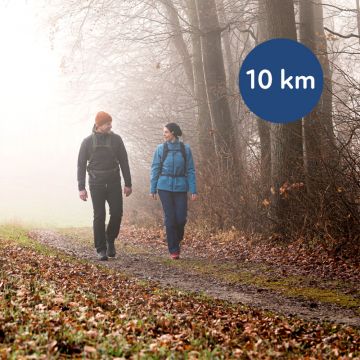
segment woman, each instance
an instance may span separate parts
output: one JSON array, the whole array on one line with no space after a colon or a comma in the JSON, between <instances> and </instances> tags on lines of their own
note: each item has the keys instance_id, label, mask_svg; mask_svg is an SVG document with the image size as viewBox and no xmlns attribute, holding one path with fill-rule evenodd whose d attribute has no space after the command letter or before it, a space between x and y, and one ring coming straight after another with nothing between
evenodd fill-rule
<instances>
[{"instance_id":1,"label":"woman","mask_svg":"<svg viewBox=\"0 0 360 360\"><path fill-rule=\"evenodd\" d=\"M179 138L182 134L180 127L174 123L169 123L163 128L164 143L157 146L153 159L151 170L151 196L156 201L158 192L164 210L166 233L169 252L172 259L179 259L180 251L180 243L184 235L184 229L187 217L187 192L191 192L191 200L197 200L195 170L192 155L189 145L180 142Z\"/></svg>"}]
</instances>

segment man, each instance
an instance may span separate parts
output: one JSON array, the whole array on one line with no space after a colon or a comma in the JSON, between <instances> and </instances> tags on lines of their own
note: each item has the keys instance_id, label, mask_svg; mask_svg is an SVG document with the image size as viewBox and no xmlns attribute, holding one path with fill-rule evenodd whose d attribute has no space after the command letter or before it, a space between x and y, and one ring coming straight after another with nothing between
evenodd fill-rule
<instances>
[{"instance_id":1,"label":"man","mask_svg":"<svg viewBox=\"0 0 360 360\"><path fill-rule=\"evenodd\" d=\"M125 182L124 191L125 196L128 197L132 192L131 177L126 149L120 136L111 131L112 125L112 117L107 113L102 111L97 113L92 134L83 140L80 149L78 159L78 169L77 174L79 195L81 200L86 201L88 196L85 186L86 174L86 169L88 173L89 184L94 214L93 225L94 241L99 260L103 261L108 259L108 257L115 257L116 253L114 242L118 235L123 213L123 204L120 171L120 167ZM106 213L105 206L106 200L109 204L110 216L108 225L105 231L105 225Z\"/></svg>"}]
</instances>

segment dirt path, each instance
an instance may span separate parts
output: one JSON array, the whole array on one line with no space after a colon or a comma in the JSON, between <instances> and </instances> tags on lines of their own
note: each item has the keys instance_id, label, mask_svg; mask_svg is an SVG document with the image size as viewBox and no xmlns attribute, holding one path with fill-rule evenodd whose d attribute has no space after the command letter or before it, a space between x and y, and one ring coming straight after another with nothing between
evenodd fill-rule
<instances>
[{"instance_id":1,"label":"dirt path","mask_svg":"<svg viewBox=\"0 0 360 360\"><path fill-rule=\"evenodd\" d=\"M198 258L192 254L191 249L183 251L183 259L176 261L169 261L165 246L152 248L134 246L129 239L121 239L117 244L117 257L106 262L101 262L101 265L109 267L131 276L141 279L154 281L164 287L169 287L204 294L208 296L229 301L235 303L239 303L272 311L289 316L297 316L304 319L320 321L329 321L353 326L360 327L360 320L357 309L344 307L334 304L294 297L288 297L276 291L263 287L239 281L227 281L200 270L197 266L188 266L199 261L219 268L219 273L224 264L211 260L206 260ZM92 246L91 239L62 233L55 230L33 230L28 234L34 239L45 245L53 247L75 257L98 263Z\"/></svg>"}]
</instances>

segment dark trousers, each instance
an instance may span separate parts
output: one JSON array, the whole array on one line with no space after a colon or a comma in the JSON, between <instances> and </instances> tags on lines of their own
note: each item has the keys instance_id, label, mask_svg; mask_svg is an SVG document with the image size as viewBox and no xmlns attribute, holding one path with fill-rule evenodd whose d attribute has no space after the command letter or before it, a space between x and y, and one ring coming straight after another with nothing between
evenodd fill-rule
<instances>
[{"instance_id":1,"label":"dark trousers","mask_svg":"<svg viewBox=\"0 0 360 360\"><path fill-rule=\"evenodd\" d=\"M94 213L93 226L95 248L98 252L107 249L106 241L113 243L117 237L119 232L123 213L123 208L122 189L120 183L112 183L114 184L100 185L91 185L90 190ZM105 206L107 200L109 205L110 215L108 226L105 231L106 211Z\"/></svg>"},{"instance_id":2,"label":"dark trousers","mask_svg":"<svg viewBox=\"0 0 360 360\"><path fill-rule=\"evenodd\" d=\"M180 249L180 243L184 236L184 230L186 222L187 214L187 192L173 192L161 190L158 190L159 195L162 205L164 212L164 216L166 231L168 247L170 254L179 253Z\"/></svg>"}]
</instances>

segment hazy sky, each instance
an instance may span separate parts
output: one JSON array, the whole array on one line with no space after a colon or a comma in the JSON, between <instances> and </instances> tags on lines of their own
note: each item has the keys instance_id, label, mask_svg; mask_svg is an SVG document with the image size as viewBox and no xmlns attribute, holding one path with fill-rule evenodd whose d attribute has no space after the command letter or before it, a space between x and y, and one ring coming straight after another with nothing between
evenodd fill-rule
<instances>
[{"instance_id":1,"label":"hazy sky","mask_svg":"<svg viewBox=\"0 0 360 360\"><path fill-rule=\"evenodd\" d=\"M70 88L62 76L60 66L63 55L68 55L67 51L61 49L61 39L56 41L56 48L52 51L49 36L49 28L44 25L48 9L42 0L0 0L0 121L1 125L0 138L0 222L12 220L41 224L70 225L77 226L92 225L92 208L90 202L84 203L78 199L76 172L77 156L81 140L91 132L94 116L99 109L112 113L112 109L100 103L84 101L80 107L78 98L73 100ZM336 3L355 7L355 0L340 0ZM346 21L339 16L340 25ZM337 30L341 31L343 26L336 26Z\"/></svg>"},{"instance_id":2,"label":"hazy sky","mask_svg":"<svg viewBox=\"0 0 360 360\"><path fill-rule=\"evenodd\" d=\"M77 155L81 140L91 131L93 110L86 103L81 110L66 100L66 83L62 81L59 65L61 61L61 51L51 51L48 30L40 25L41 21L31 2L16 0L0 2L0 42L1 46L0 69L0 119L1 123L0 140L0 222L14 220L44 224L51 223L60 225L91 225L91 204L81 202L78 198L76 178L76 165Z\"/></svg>"}]
</instances>

